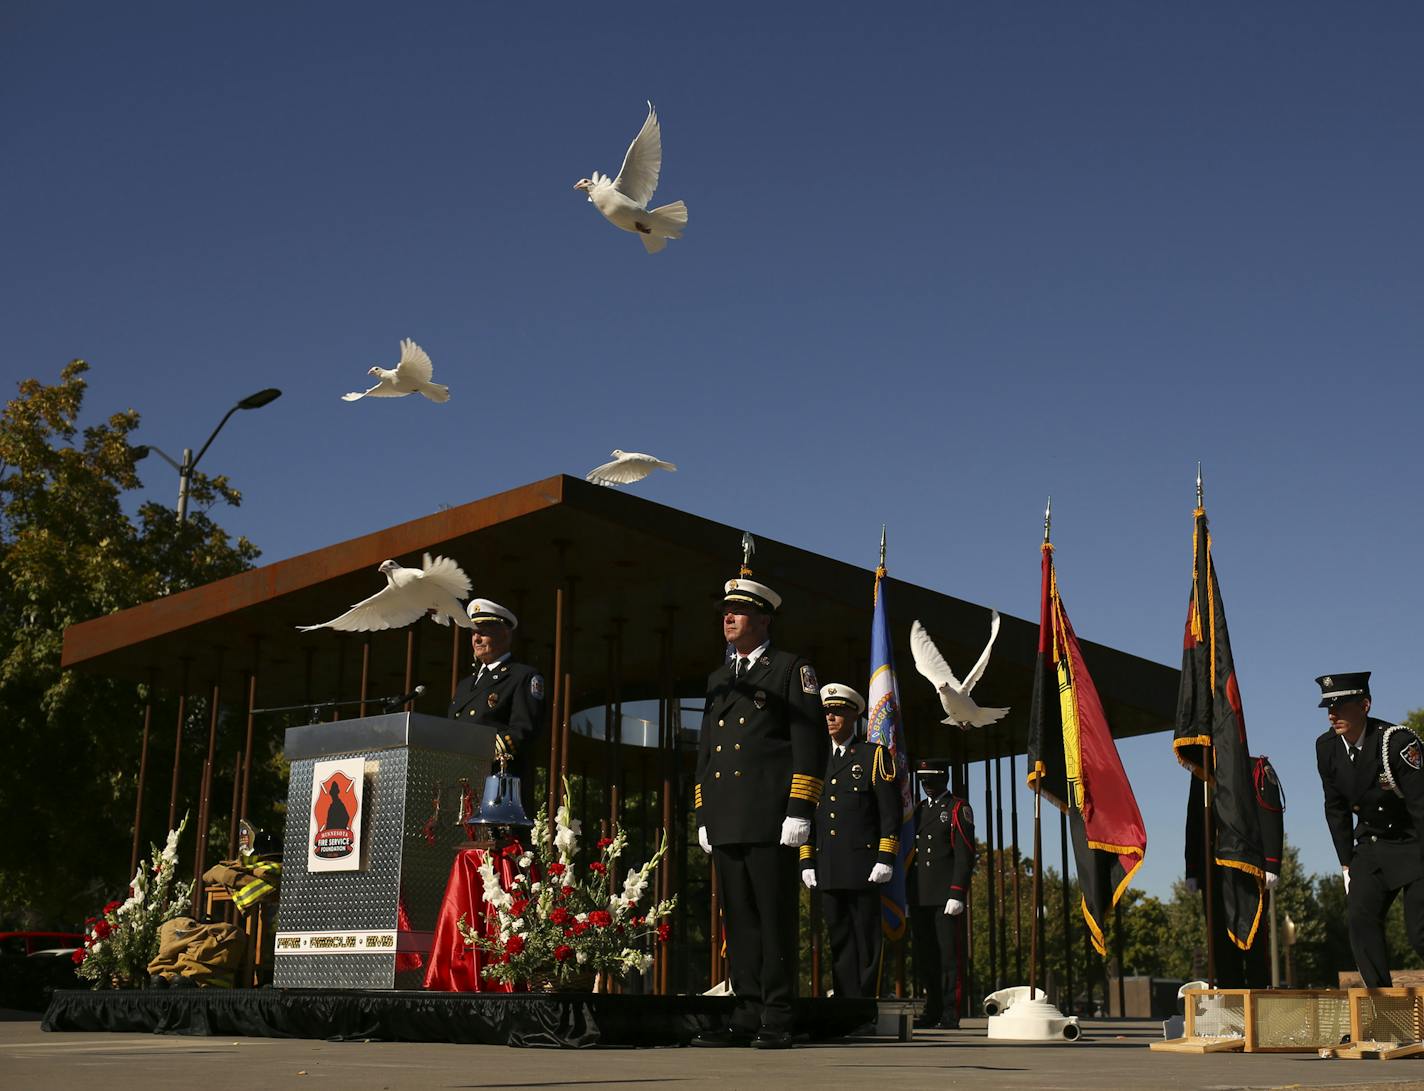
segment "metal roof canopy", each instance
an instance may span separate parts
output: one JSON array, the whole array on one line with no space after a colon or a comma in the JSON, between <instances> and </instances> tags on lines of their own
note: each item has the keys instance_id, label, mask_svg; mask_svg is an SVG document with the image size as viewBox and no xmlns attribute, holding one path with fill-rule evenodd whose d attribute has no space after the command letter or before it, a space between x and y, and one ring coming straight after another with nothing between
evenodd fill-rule
<instances>
[{"instance_id":1,"label":"metal roof canopy","mask_svg":"<svg viewBox=\"0 0 1424 1091\"><path fill-rule=\"evenodd\" d=\"M471 577L475 595L506 603L520 616L513 653L549 675L554 662L555 590L564 580L568 623L562 669L572 676L573 710L603 706L613 696L611 634L622 629L621 697L626 702L663 694L663 632L668 633L671 671L678 695L699 696L724 652L717 612L723 582L737 574L742 531L622 492L560 475L66 628L62 666L178 690L186 663L192 693L216 684L239 701L245 697L244 671L256 671L257 704L265 707L360 697L362 645L371 638L369 695L398 694L406 677L407 631L341 634L295 628L334 617L383 586L377 566L389 557L416 566L423 551L453 557ZM950 662L965 671L977 659L988 633L988 608L890 578L885 585L911 753L971 760L1023 751L1037 645L1037 624L1005 615L990 664L973 695L982 706L1011 706L1011 714L994 727L964 732L944 726L938 696L914 669L907 638L911 619L922 621ZM775 587L785 600L772 628L773 643L808 655L821 679L867 686L874 572L758 536L753 577ZM1167 730L1173 725L1178 670L1086 640L1082 647L1116 738ZM461 675L470 669L469 633L418 621L413 678L428 687L416 710L440 715L448 702L455 651Z\"/></svg>"}]
</instances>

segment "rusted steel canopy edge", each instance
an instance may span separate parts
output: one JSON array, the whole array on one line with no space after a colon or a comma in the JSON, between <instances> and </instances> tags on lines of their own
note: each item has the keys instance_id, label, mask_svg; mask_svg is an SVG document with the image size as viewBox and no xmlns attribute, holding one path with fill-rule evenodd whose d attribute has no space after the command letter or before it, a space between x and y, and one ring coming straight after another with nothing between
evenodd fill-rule
<instances>
[{"instance_id":1,"label":"rusted steel canopy edge","mask_svg":"<svg viewBox=\"0 0 1424 1091\"><path fill-rule=\"evenodd\" d=\"M371 641L371 695L400 692L405 676L406 630L369 634L299 633L294 626L331 618L382 586L376 566L390 556L413 565L425 551L453 556L472 578L475 595L503 601L521 617L514 653L549 674L553 663L554 591L562 579L568 589L569 632L563 664L573 677L575 709L598 707L613 699L611 639L620 633L623 701L659 697L659 680L670 676L679 696L694 698L723 652L714 609L723 583L737 568L741 530L623 492L557 476L70 627L65 631L63 666L141 682L157 671L160 689L174 689L184 659L195 685L221 681L225 693L238 694L243 670L257 669L259 704L269 706L358 696L362 643ZM891 578L885 586L902 698L913 751L965 758L1022 750L1037 646L1037 624L1005 615L993 658L974 695L982 705L1012 707L1009 716L991 729L965 732L943 725L937 694L914 670L908 643L910 621L920 619L954 666L967 671L988 635L988 608ZM774 641L809 655L823 681L848 681L861 688L868 673L872 571L759 536L754 575L779 589L786 601L772 628ZM1168 730L1174 716L1177 670L1086 640L1083 649L1117 737ZM420 621L416 631L415 679L430 687L417 710L439 715L448 697L453 645L464 671L469 659L467 636ZM662 633L670 635L666 673Z\"/></svg>"}]
</instances>

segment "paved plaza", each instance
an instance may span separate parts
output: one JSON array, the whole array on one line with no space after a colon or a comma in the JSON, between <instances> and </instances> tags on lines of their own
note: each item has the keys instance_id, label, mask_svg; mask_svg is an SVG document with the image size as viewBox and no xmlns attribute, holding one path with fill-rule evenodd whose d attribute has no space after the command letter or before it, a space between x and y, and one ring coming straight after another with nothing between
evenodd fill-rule
<instances>
[{"instance_id":1,"label":"paved plaza","mask_svg":"<svg viewBox=\"0 0 1424 1091\"><path fill-rule=\"evenodd\" d=\"M41 1032L38 1016L10 1012L0 1023L0 1083L8 1091L75 1088L211 1091L292 1088L390 1089L608 1087L664 1085L691 1089L796 1086L897 1091L902 1088L1091 1089L1112 1088L1424 1088L1424 1061L1360 1062L1321 1059L1313 1055L1231 1055L1187 1056L1151 1053L1146 1044L1161 1034L1158 1025L1141 1021L1102 1021L1085 1024L1084 1041L1071 1044L1020 1045L989 1043L981 1020L968 1020L963 1030L920 1033L911 1044L870 1038L783 1051L667 1049L566 1051L415 1043Z\"/></svg>"}]
</instances>

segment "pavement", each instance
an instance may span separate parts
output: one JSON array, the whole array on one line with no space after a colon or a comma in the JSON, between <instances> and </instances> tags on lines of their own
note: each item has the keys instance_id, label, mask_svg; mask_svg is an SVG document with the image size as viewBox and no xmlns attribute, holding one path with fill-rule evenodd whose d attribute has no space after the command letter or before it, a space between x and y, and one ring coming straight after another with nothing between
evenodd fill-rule
<instances>
[{"instance_id":1,"label":"pavement","mask_svg":"<svg viewBox=\"0 0 1424 1091\"><path fill-rule=\"evenodd\" d=\"M31 1013L0 1012L0 1086L7 1091L78 1088L117 1091L181 1088L185 1091L272 1091L289 1088L397 1091L433 1089L588 1087L762 1088L769 1085L883 1091L917 1088L974 1088L1097 1091L1104 1088L1165 1089L1347 1088L1386 1091L1424 1087L1424 1062L1324 1060L1313 1054L1219 1054L1199 1056L1153 1053L1146 1046L1162 1034L1158 1022L1106 1020L1084 1022L1084 1038L1077 1043L1005 1044L986 1040L984 1019L966 1020L959 1031L917 1032L913 1042L868 1038L782 1051L689 1049L519 1050L500 1046L251 1038L216 1038L143 1034L44 1033Z\"/></svg>"}]
</instances>

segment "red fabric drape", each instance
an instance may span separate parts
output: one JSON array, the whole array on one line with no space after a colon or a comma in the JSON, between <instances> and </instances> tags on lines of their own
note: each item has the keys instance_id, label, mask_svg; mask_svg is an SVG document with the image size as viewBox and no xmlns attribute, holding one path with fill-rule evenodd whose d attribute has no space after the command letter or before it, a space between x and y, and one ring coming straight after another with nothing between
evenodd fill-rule
<instances>
[{"instance_id":1,"label":"red fabric drape","mask_svg":"<svg viewBox=\"0 0 1424 1091\"><path fill-rule=\"evenodd\" d=\"M489 955L466 946L456 924L463 913L470 926L492 937L497 934L496 918L493 913L486 915L487 906L483 897L483 881L478 871L488 855L482 848L457 850L450 873L436 928L424 982L424 989L440 991L513 992L513 986L481 979L481 968L488 963ZM518 870L512 858L496 853L495 868L504 889L509 890Z\"/></svg>"}]
</instances>

